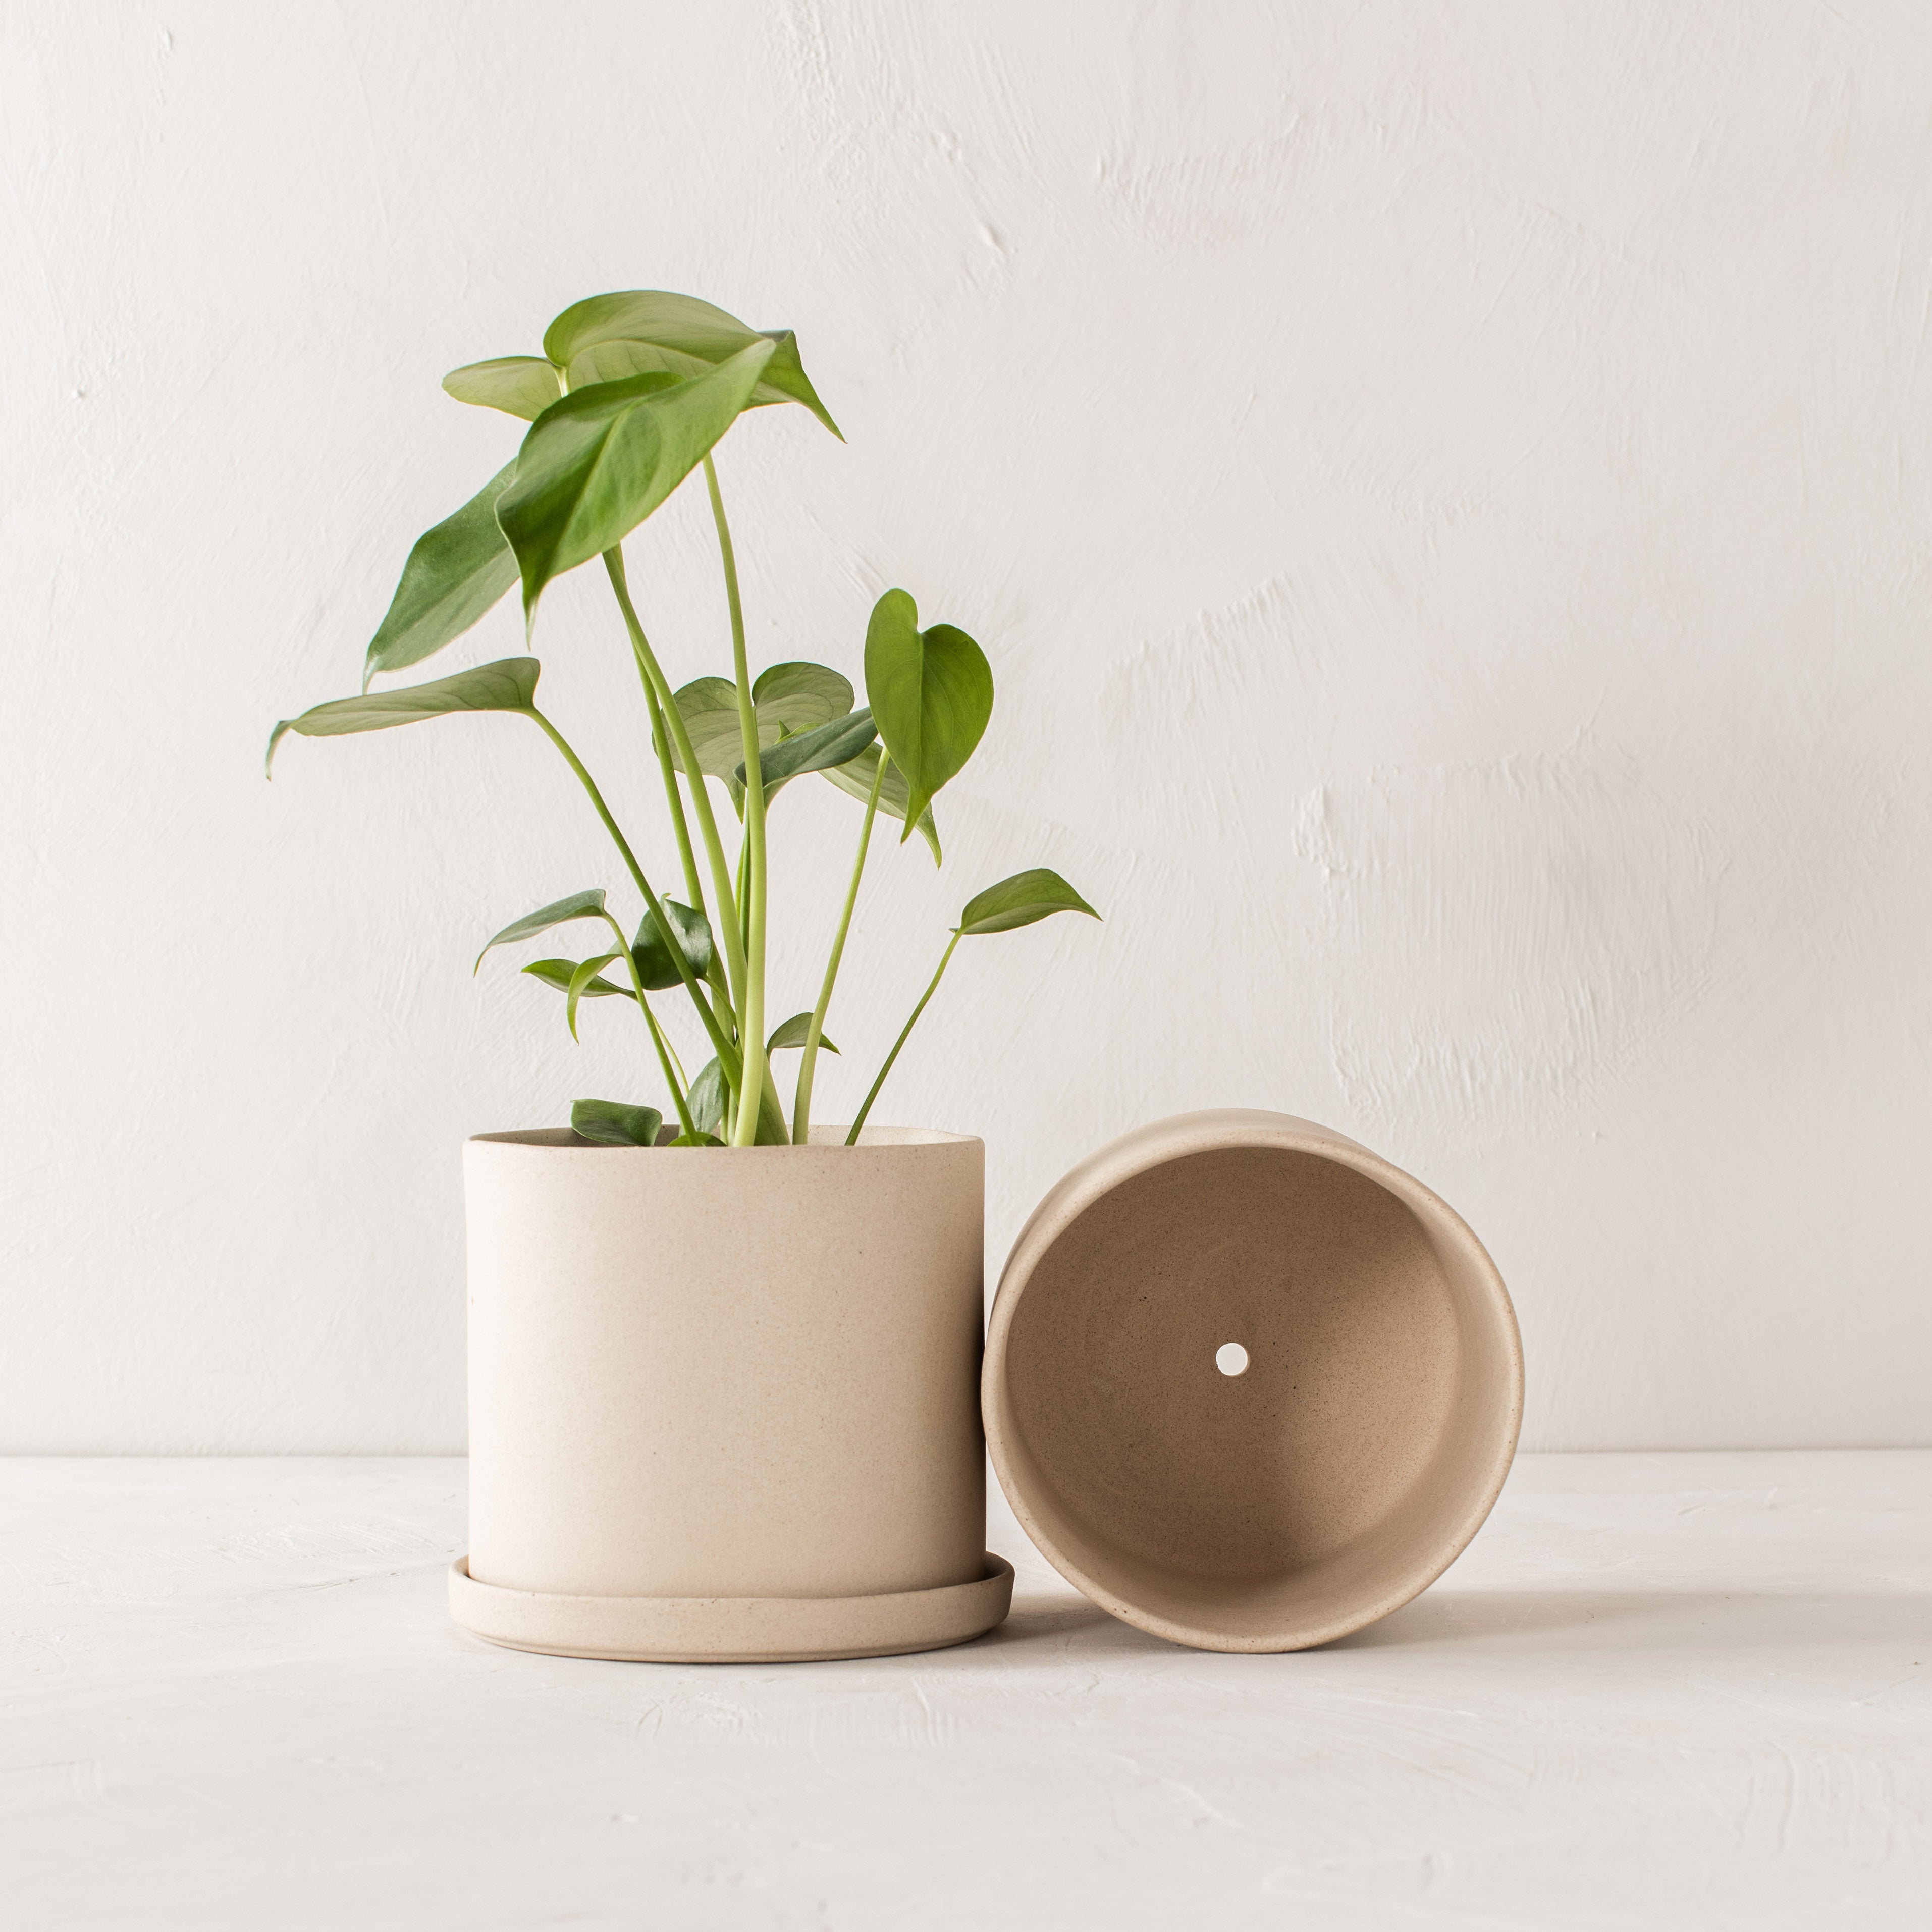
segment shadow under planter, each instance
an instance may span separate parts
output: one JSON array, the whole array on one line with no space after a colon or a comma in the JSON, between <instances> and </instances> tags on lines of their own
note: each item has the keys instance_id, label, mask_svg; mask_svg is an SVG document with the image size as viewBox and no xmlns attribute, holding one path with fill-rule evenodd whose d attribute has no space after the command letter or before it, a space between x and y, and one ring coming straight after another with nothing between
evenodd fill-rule
<instances>
[{"instance_id":1,"label":"shadow under planter","mask_svg":"<svg viewBox=\"0 0 1932 1932\"><path fill-rule=\"evenodd\" d=\"M823 1128L806 1148L690 1149L593 1147L564 1130L478 1136L466 1146L470 1338L470 1551L451 1574L451 1610L459 1623L497 1643L556 1654L663 1661L784 1660L894 1654L968 1641L1006 1615L1013 1572L985 1550L983 1444L976 1400L982 1287L983 1144L940 1132L870 1129L848 1150L841 1128Z\"/></svg>"},{"instance_id":2,"label":"shadow under planter","mask_svg":"<svg viewBox=\"0 0 1932 1932\"><path fill-rule=\"evenodd\" d=\"M991 1317L982 1386L988 1441L1001 1484L1030 1538L1070 1580L1111 1612L1156 1634L1202 1648L1255 1652L1297 1649L1343 1636L1408 1601L1448 1567L1487 1516L1513 1457L1522 1409L1522 1356L1512 1307L1495 1266L1466 1225L1424 1185L1339 1133L1282 1114L1232 1110L1176 1117L1123 1136L1072 1170L1043 1201L1013 1248Z\"/></svg>"}]
</instances>

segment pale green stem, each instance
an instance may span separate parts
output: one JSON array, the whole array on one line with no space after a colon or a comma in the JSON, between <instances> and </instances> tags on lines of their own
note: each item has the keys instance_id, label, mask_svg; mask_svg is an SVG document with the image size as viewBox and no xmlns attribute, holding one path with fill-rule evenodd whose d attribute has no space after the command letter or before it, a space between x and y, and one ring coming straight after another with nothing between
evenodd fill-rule
<instances>
[{"instance_id":1,"label":"pale green stem","mask_svg":"<svg viewBox=\"0 0 1932 1932\"><path fill-rule=\"evenodd\" d=\"M674 1070L668 1044L650 1006L634 954L619 922L607 912L604 916L617 940L620 955L624 958L633 983L635 998L650 1032L683 1133L694 1137L697 1130L688 1108L686 1095Z\"/></svg>"},{"instance_id":2,"label":"pale green stem","mask_svg":"<svg viewBox=\"0 0 1932 1932\"><path fill-rule=\"evenodd\" d=\"M607 568L626 622L646 705L653 748L658 759L668 805L692 907L702 914L707 912L681 795L677 785L676 766L662 710L646 661L649 647L629 597L620 545L614 545L606 554Z\"/></svg>"},{"instance_id":3,"label":"pale green stem","mask_svg":"<svg viewBox=\"0 0 1932 1932\"><path fill-rule=\"evenodd\" d=\"M828 959L817 1005L812 1014L802 1054L795 1096L792 1138L796 1145L808 1144L810 1108L820 1040L857 897L882 785L889 759L882 746L868 795L848 892Z\"/></svg>"},{"instance_id":4,"label":"pale green stem","mask_svg":"<svg viewBox=\"0 0 1932 1932\"><path fill-rule=\"evenodd\" d=\"M766 842L765 803L757 718L752 695L740 591L732 543L713 463L707 452L703 464L722 560L733 639L734 673L746 774L744 830L748 911L742 996L738 1002L744 1070L732 1144L751 1146L755 1141L765 1072Z\"/></svg>"},{"instance_id":5,"label":"pale green stem","mask_svg":"<svg viewBox=\"0 0 1932 1932\"><path fill-rule=\"evenodd\" d=\"M845 1144L856 1145L860 1130L883 1084L906 1040L937 987L962 934L956 931L924 994L917 1003L874 1081L849 1132Z\"/></svg>"},{"instance_id":6,"label":"pale green stem","mask_svg":"<svg viewBox=\"0 0 1932 1932\"><path fill-rule=\"evenodd\" d=\"M667 948L718 1054L723 1067L728 1070L738 1064L738 1053L722 1033L711 1007L699 992L698 982L680 944L675 942L676 932L589 772L564 737L547 717L532 706L527 713L558 749L578 778L616 845L667 943Z\"/></svg>"},{"instance_id":7,"label":"pale green stem","mask_svg":"<svg viewBox=\"0 0 1932 1932\"><path fill-rule=\"evenodd\" d=\"M613 586L626 622L646 701L653 747L658 756L669 811L692 908L710 920L676 776L670 741L649 666L652 654L629 598L620 544L604 554ZM716 946L706 982L715 988L719 1004L729 1004L728 983Z\"/></svg>"},{"instance_id":8,"label":"pale green stem","mask_svg":"<svg viewBox=\"0 0 1932 1932\"><path fill-rule=\"evenodd\" d=\"M730 868L718 832L704 776L700 772L684 720L664 674L649 645L631 603L620 552L605 552L604 558L639 665L654 686L664 722L691 786L693 805L712 874L714 893L720 908L735 904ZM742 1002L745 961L739 934L724 920L713 937L722 942L728 994L734 1008Z\"/></svg>"},{"instance_id":9,"label":"pale green stem","mask_svg":"<svg viewBox=\"0 0 1932 1932\"><path fill-rule=\"evenodd\" d=\"M688 1091L689 1084L689 1077L674 1044L666 1037L665 1045L679 1082ZM646 1010L649 1017L649 1010L646 1004Z\"/></svg>"}]
</instances>

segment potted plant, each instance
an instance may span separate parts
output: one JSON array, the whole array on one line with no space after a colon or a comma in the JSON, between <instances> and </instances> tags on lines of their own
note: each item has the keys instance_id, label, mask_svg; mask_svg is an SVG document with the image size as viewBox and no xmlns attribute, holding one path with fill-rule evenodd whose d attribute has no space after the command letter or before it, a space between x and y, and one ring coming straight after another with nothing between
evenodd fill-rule
<instances>
[{"instance_id":1,"label":"potted plant","mask_svg":"<svg viewBox=\"0 0 1932 1932\"><path fill-rule=\"evenodd\" d=\"M542 353L472 364L444 378L449 394L528 422L517 452L473 498L417 541L366 655L362 691L277 724L269 741L368 732L461 712L504 712L529 720L565 760L608 833L638 906L634 924L599 884L509 922L478 956L572 926L597 935L586 957L534 959L522 970L560 994L573 1037L584 999L632 1004L662 1096L578 1100L568 1127L478 1136L466 1148L470 1312L471 1552L451 1580L458 1618L500 1642L601 1656L726 1658L872 1654L963 1640L1004 1616L1012 1572L983 1551L983 1476L976 1382L980 1341L983 1146L970 1136L866 1126L880 1090L961 941L1091 908L1054 872L1025 870L973 896L850 1126L814 1124L813 1081L877 819L883 813L941 857L932 802L974 754L994 705L992 669L972 637L945 623L922 627L913 598L891 589L873 607L863 638L863 706L845 675L816 662L750 665L732 541L712 451L742 414L765 405L802 405L837 436L788 331L758 331L690 296L633 290L574 303L544 333ZM583 760L537 702L538 660L518 656L404 687L374 688L460 638L515 584L531 632L546 586L590 562L606 572L636 673L682 898L659 889ZM776 1024L767 977L768 826L784 788L815 774L862 805L853 861L812 1005ZM672 686L632 601L622 542L698 470L715 521L733 645L731 672ZM774 1056L799 1053L788 1112Z\"/></svg>"}]
</instances>

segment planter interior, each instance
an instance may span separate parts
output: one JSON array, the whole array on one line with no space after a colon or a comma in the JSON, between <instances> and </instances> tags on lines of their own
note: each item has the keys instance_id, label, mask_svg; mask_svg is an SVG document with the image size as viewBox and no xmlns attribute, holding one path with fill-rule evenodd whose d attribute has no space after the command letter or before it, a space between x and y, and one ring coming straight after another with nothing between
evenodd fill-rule
<instances>
[{"instance_id":1,"label":"planter interior","mask_svg":"<svg viewBox=\"0 0 1932 1932\"><path fill-rule=\"evenodd\" d=\"M1512 1309L1495 1267L1466 1225L1421 1184L1338 1134L1280 1114L1222 1112L1154 1124L1100 1150L1049 1194L1016 1244L993 1310L983 1384L988 1440L998 1474L1029 1534L1061 1571L1106 1608L1160 1636L1207 1648L1275 1652L1332 1640L1382 1616L1425 1588L1469 1541L1495 1501L1514 1452L1522 1407L1522 1359Z\"/></svg>"}]
</instances>

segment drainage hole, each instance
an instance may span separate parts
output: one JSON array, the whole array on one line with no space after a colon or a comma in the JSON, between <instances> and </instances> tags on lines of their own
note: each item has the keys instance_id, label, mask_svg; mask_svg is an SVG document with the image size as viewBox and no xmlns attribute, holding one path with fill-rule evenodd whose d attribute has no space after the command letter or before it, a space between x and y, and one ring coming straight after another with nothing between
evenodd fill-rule
<instances>
[{"instance_id":1,"label":"drainage hole","mask_svg":"<svg viewBox=\"0 0 1932 1932\"><path fill-rule=\"evenodd\" d=\"M1216 1366L1223 1376L1232 1377L1242 1374L1249 1366L1249 1354L1243 1346L1237 1342L1230 1342L1222 1345L1216 1352L1214 1358Z\"/></svg>"}]
</instances>

